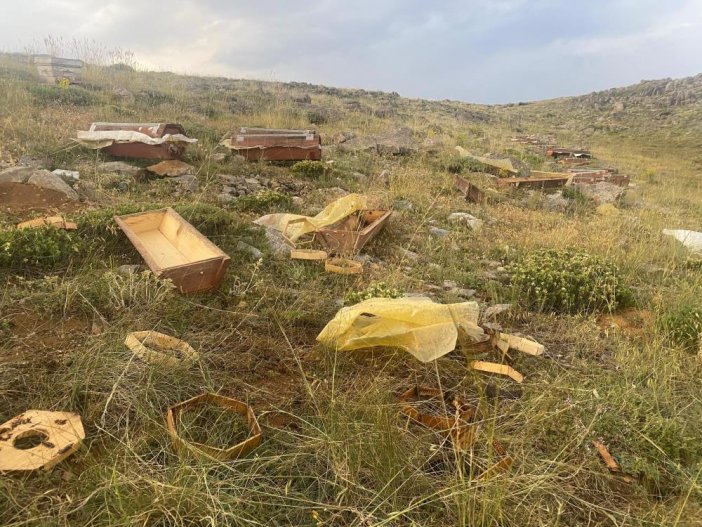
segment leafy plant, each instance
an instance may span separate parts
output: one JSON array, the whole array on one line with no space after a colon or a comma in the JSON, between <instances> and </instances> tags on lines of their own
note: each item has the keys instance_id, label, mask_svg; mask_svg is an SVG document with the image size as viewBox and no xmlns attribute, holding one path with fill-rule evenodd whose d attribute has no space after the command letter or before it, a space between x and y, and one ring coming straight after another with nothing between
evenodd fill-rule
<instances>
[{"instance_id":1,"label":"leafy plant","mask_svg":"<svg viewBox=\"0 0 702 527\"><path fill-rule=\"evenodd\" d=\"M696 350L699 345L700 332L702 334L702 309L697 307L689 306L677 307L661 316L658 320L657 324L658 328L671 342L688 350Z\"/></svg>"},{"instance_id":2,"label":"leafy plant","mask_svg":"<svg viewBox=\"0 0 702 527\"><path fill-rule=\"evenodd\" d=\"M317 179L322 177L326 171L326 166L320 161L304 160L296 163L291 168L291 172L296 175L312 179Z\"/></svg>"},{"instance_id":3,"label":"leafy plant","mask_svg":"<svg viewBox=\"0 0 702 527\"><path fill-rule=\"evenodd\" d=\"M19 268L51 269L57 264L65 260L71 255L80 251L81 244L79 239L66 231L48 227L41 229L23 229L0 232L0 267Z\"/></svg>"},{"instance_id":4,"label":"leafy plant","mask_svg":"<svg viewBox=\"0 0 702 527\"><path fill-rule=\"evenodd\" d=\"M347 293L344 300L344 305L352 305L371 298L400 298L404 293L398 289L389 287L385 282L375 282L370 284L367 288L361 291L352 291Z\"/></svg>"},{"instance_id":5,"label":"leafy plant","mask_svg":"<svg viewBox=\"0 0 702 527\"><path fill-rule=\"evenodd\" d=\"M255 194L241 197L236 200L235 207L239 210L260 213L264 213L276 208L285 209L292 206L292 201L290 197L284 194L271 190L260 191Z\"/></svg>"},{"instance_id":6,"label":"leafy plant","mask_svg":"<svg viewBox=\"0 0 702 527\"><path fill-rule=\"evenodd\" d=\"M578 251L549 249L536 251L527 255L520 261L509 266L512 284L521 298L533 308L543 311L554 311L567 313L584 312L593 312L605 309L614 310L628 295L628 290L622 282L618 268L615 264L597 256Z\"/></svg>"}]
</instances>

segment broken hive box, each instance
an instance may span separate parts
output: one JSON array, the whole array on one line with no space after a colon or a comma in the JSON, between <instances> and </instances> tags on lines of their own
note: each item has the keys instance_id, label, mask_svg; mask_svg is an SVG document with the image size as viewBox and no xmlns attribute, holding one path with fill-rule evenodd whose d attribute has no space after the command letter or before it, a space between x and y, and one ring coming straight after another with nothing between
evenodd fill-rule
<instances>
[{"instance_id":1,"label":"broken hive box","mask_svg":"<svg viewBox=\"0 0 702 527\"><path fill-rule=\"evenodd\" d=\"M75 84L80 83L83 64L81 60L56 57L46 54L40 54L31 56L31 62L36 68L38 74L44 81L50 84L56 84L65 82L69 84Z\"/></svg>"},{"instance_id":2,"label":"broken hive box","mask_svg":"<svg viewBox=\"0 0 702 527\"><path fill-rule=\"evenodd\" d=\"M153 273L158 277L172 280L173 284L183 293L189 293L214 289L219 285L230 262L230 257L209 240L171 208L114 217L115 221L141 255Z\"/></svg>"},{"instance_id":3,"label":"broken hive box","mask_svg":"<svg viewBox=\"0 0 702 527\"><path fill-rule=\"evenodd\" d=\"M262 431L252 408L243 402L227 397L211 393L206 393L174 405L168 409L166 417L167 427L174 448L181 456L189 451L199 457L214 458L223 461L235 459L247 454L262 442ZM221 448L197 442L187 441L183 438L180 428L180 418L185 413L207 405L218 407L233 413L238 414L246 419L249 435L244 441L226 448Z\"/></svg>"},{"instance_id":4,"label":"broken hive box","mask_svg":"<svg viewBox=\"0 0 702 527\"><path fill-rule=\"evenodd\" d=\"M383 229L392 213L391 210L376 209L360 211L345 218L341 221L333 225L321 228L317 233L331 254L353 254L359 251Z\"/></svg>"},{"instance_id":5,"label":"broken hive box","mask_svg":"<svg viewBox=\"0 0 702 527\"><path fill-rule=\"evenodd\" d=\"M85 436L80 416L73 413L36 410L28 410L22 414L0 425L0 471L19 471L34 470L42 468L47 470L60 462L78 450Z\"/></svg>"},{"instance_id":6,"label":"broken hive box","mask_svg":"<svg viewBox=\"0 0 702 527\"><path fill-rule=\"evenodd\" d=\"M117 157L170 160L168 159L179 159L182 155L187 144L197 142L197 140L187 137L184 129L180 124L170 123L121 123L93 122L88 131L79 131L77 137L78 142L90 148L101 149L104 153Z\"/></svg>"},{"instance_id":7,"label":"broken hive box","mask_svg":"<svg viewBox=\"0 0 702 527\"><path fill-rule=\"evenodd\" d=\"M271 161L321 160L321 138L315 130L295 130L252 128L244 127L230 137L224 139L221 144L246 159L252 161L264 160Z\"/></svg>"},{"instance_id":8,"label":"broken hive box","mask_svg":"<svg viewBox=\"0 0 702 527\"><path fill-rule=\"evenodd\" d=\"M496 180L497 187L511 186L517 188L521 187L540 188L554 188L564 186L570 180L570 175L566 174L540 172L532 172L532 174L537 174L529 177L519 178L521 177L509 178L504 178Z\"/></svg>"},{"instance_id":9,"label":"broken hive box","mask_svg":"<svg viewBox=\"0 0 702 527\"><path fill-rule=\"evenodd\" d=\"M481 204L485 202L485 193L475 185L472 184L468 181L460 176L456 175L454 179L454 184L455 188L462 192L468 201L474 203Z\"/></svg>"}]
</instances>

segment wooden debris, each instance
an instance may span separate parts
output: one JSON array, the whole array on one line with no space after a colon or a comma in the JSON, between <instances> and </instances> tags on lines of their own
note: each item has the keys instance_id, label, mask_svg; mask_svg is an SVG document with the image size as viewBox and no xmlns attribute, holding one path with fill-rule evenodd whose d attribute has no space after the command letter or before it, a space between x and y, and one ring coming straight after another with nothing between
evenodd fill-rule
<instances>
[{"instance_id":1,"label":"wooden debris","mask_svg":"<svg viewBox=\"0 0 702 527\"><path fill-rule=\"evenodd\" d=\"M479 204L483 204L486 200L485 193L475 185L458 175L456 175L454 179L454 187L463 193L467 201Z\"/></svg>"},{"instance_id":2,"label":"wooden debris","mask_svg":"<svg viewBox=\"0 0 702 527\"><path fill-rule=\"evenodd\" d=\"M544 355L545 347L537 342L521 337L499 332L495 332L495 346L505 354L510 348L530 355L537 356Z\"/></svg>"},{"instance_id":3,"label":"wooden debris","mask_svg":"<svg viewBox=\"0 0 702 527\"><path fill-rule=\"evenodd\" d=\"M507 365L484 361L476 361L470 361L470 368L475 370L502 375L508 376L518 383L522 383L524 378L523 375Z\"/></svg>"},{"instance_id":4,"label":"wooden debris","mask_svg":"<svg viewBox=\"0 0 702 527\"><path fill-rule=\"evenodd\" d=\"M326 260L328 256L327 252L321 250L307 249L292 249L290 253L290 259L308 260L321 261Z\"/></svg>"},{"instance_id":5,"label":"wooden debris","mask_svg":"<svg viewBox=\"0 0 702 527\"><path fill-rule=\"evenodd\" d=\"M343 258L330 258L325 261L325 269L327 272L346 275L362 274L363 270L363 264L360 262Z\"/></svg>"},{"instance_id":6,"label":"wooden debris","mask_svg":"<svg viewBox=\"0 0 702 527\"><path fill-rule=\"evenodd\" d=\"M635 479L622 471L620 467L605 445L600 440L593 440L593 444L602 458L610 472L615 475L623 481L627 483L631 483L635 482Z\"/></svg>"},{"instance_id":7,"label":"wooden debris","mask_svg":"<svg viewBox=\"0 0 702 527\"><path fill-rule=\"evenodd\" d=\"M367 209L351 215L334 225L322 228L317 232L331 254L356 254L383 229L392 213L392 210L374 209Z\"/></svg>"},{"instance_id":8,"label":"wooden debris","mask_svg":"<svg viewBox=\"0 0 702 527\"><path fill-rule=\"evenodd\" d=\"M28 410L22 414L0 425L0 471L21 471L34 470L42 468L47 470L65 459L78 450L85 436L80 416L74 413L37 410Z\"/></svg>"},{"instance_id":9,"label":"wooden debris","mask_svg":"<svg viewBox=\"0 0 702 527\"><path fill-rule=\"evenodd\" d=\"M211 393L205 393L170 407L167 412L166 419L167 427L174 449L181 455L191 453L200 458L212 458L223 461L235 459L247 454L262 442L263 435L253 409L248 405L238 400ZM249 429L249 437L242 442L227 448L219 448L196 442L187 442L179 435L179 419L183 413L204 405L216 406L240 415L246 418Z\"/></svg>"},{"instance_id":10,"label":"wooden debris","mask_svg":"<svg viewBox=\"0 0 702 527\"><path fill-rule=\"evenodd\" d=\"M174 337L153 331L141 331L128 334L125 340L125 345L137 356L146 362L170 367L174 367L182 364L195 362L198 358L198 353L187 343Z\"/></svg>"},{"instance_id":11,"label":"wooden debris","mask_svg":"<svg viewBox=\"0 0 702 527\"><path fill-rule=\"evenodd\" d=\"M77 230L77 224L73 222L67 221L61 216L51 216L49 217L45 217L37 218L19 223L16 225L17 229L24 229L48 227L52 227L65 230Z\"/></svg>"}]
</instances>

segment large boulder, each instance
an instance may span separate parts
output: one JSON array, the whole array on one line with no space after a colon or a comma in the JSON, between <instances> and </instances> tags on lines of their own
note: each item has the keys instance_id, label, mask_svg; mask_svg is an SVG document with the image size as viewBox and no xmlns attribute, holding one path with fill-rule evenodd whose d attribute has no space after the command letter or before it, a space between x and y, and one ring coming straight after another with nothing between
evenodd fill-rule
<instances>
[{"instance_id":1,"label":"large boulder","mask_svg":"<svg viewBox=\"0 0 702 527\"><path fill-rule=\"evenodd\" d=\"M79 195L60 177L46 170L35 170L33 174L28 178L27 183L35 186L41 188L59 192L72 201L79 201Z\"/></svg>"},{"instance_id":2,"label":"large boulder","mask_svg":"<svg viewBox=\"0 0 702 527\"><path fill-rule=\"evenodd\" d=\"M16 166L0 171L0 183L26 183L31 176L38 170L34 167Z\"/></svg>"}]
</instances>

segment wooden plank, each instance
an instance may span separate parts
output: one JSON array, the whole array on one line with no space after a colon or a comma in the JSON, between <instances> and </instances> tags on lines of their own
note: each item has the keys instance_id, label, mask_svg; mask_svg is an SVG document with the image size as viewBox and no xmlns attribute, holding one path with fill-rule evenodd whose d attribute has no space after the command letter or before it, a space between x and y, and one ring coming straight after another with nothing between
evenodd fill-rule
<instances>
[{"instance_id":1,"label":"wooden plank","mask_svg":"<svg viewBox=\"0 0 702 527\"><path fill-rule=\"evenodd\" d=\"M483 361L472 361L470 364L471 369L491 373L507 376L513 379L518 383L522 383L524 378L523 375L507 365Z\"/></svg>"},{"instance_id":2,"label":"wooden plank","mask_svg":"<svg viewBox=\"0 0 702 527\"><path fill-rule=\"evenodd\" d=\"M506 353L510 348L530 355L537 356L544 355L545 347L537 342L521 337L504 333L496 333L496 346L502 351Z\"/></svg>"}]
</instances>

